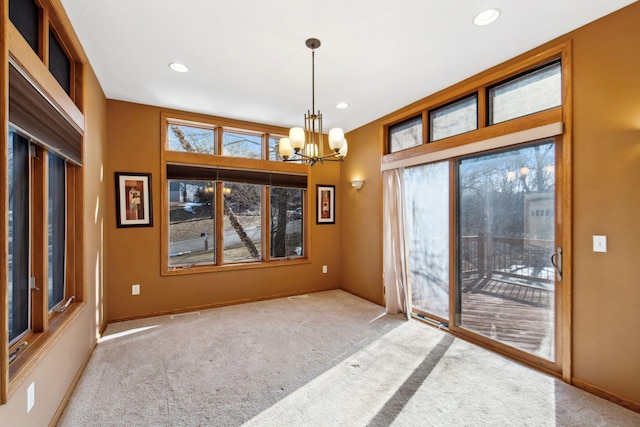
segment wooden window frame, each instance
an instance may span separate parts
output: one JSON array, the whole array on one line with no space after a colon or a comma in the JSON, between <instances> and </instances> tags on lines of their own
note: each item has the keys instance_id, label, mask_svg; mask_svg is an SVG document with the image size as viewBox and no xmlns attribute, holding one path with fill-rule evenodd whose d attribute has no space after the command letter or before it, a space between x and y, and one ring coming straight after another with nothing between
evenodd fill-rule
<instances>
[{"instance_id":1,"label":"wooden window frame","mask_svg":"<svg viewBox=\"0 0 640 427\"><path fill-rule=\"evenodd\" d=\"M309 192L308 187L304 189L303 206L303 256L292 258L270 258L270 190L268 185L263 186L261 194L261 221L262 229L261 252L262 259L230 263L225 263L223 255L224 245L222 240L223 214L223 183L220 179L216 182L215 201L215 240L216 256L215 264L206 264L181 267L169 265L168 258L169 237L168 233L169 223L169 211L167 166L173 164L196 168L206 167L269 173L302 175L309 176L310 165L268 160L269 137L286 134L287 130L283 128L196 114L161 112L161 125L161 222L163 229L161 236L161 275L165 276L244 269L259 268L310 263L309 226ZM262 134L262 159L233 157L216 154L207 154L168 150L168 133L170 124L176 124L215 129L216 153L221 153L222 135L224 130L255 135Z\"/></svg>"}]
</instances>

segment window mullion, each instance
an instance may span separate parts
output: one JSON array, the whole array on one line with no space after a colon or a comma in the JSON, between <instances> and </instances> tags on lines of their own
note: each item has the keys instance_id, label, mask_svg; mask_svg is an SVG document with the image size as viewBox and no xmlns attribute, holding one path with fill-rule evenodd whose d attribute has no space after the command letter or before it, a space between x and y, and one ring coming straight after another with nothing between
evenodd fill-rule
<instances>
[{"instance_id":1,"label":"window mullion","mask_svg":"<svg viewBox=\"0 0 640 427\"><path fill-rule=\"evenodd\" d=\"M73 256L80 248L76 246L76 239L68 237L77 235L75 226L76 209L75 196L76 192L75 187L76 180L74 172L75 169L67 163L66 166L66 221L65 244L66 251L65 258L65 298L75 297L75 301L81 301L85 298L80 293L81 287L76 288L76 283L81 283L82 279L82 270L76 267L76 258Z\"/></svg>"},{"instance_id":2,"label":"window mullion","mask_svg":"<svg viewBox=\"0 0 640 427\"><path fill-rule=\"evenodd\" d=\"M214 129L214 138L215 150L214 154L217 155L221 155L222 153L223 139L223 128L219 126Z\"/></svg>"},{"instance_id":3,"label":"window mullion","mask_svg":"<svg viewBox=\"0 0 640 427\"><path fill-rule=\"evenodd\" d=\"M42 7L44 8L39 8L39 27L40 31L38 37L39 50L38 55L44 64L48 67L49 63L49 42L48 38L49 30L49 22L50 16L49 11L47 7Z\"/></svg>"},{"instance_id":4,"label":"window mullion","mask_svg":"<svg viewBox=\"0 0 640 427\"><path fill-rule=\"evenodd\" d=\"M40 147L35 146L35 155L31 158L32 168L32 188L31 192L32 204L32 234L31 241L32 249L31 254L32 260L31 275L35 281L35 289L30 289L32 305L32 330L37 333L46 331L48 326L47 279L48 270L47 255L48 240L47 215L48 203L47 183L48 153Z\"/></svg>"},{"instance_id":5,"label":"window mullion","mask_svg":"<svg viewBox=\"0 0 640 427\"><path fill-rule=\"evenodd\" d=\"M262 192L263 203L261 205L262 212L261 217L261 233L262 237L261 240L263 259L265 261L270 261L271 255L270 246L271 248L271 225L272 221L271 214L271 186L264 186Z\"/></svg>"},{"instance_id":6,"label":"window mullion","mask_svg":"<svg viewBox=\"0 0 640 427\"><path fill-rule=\"evenodd\" d=\"M478 90L477 95L477 129L481 129L487 126L488 120L487 89L483 87Z\"/></svg>"},{"instance_id":7,"label":"window mullion","mask_svg":"<svg viewBox=\"0 0 640 427\"><path fill-rule=\"evenodd\" d=\"M215 264L219 266L223 264L224 244L224 196L223 189L224 183L218 180L215 184L215 245L216 251Z\"/></svg>"}]
</instances>

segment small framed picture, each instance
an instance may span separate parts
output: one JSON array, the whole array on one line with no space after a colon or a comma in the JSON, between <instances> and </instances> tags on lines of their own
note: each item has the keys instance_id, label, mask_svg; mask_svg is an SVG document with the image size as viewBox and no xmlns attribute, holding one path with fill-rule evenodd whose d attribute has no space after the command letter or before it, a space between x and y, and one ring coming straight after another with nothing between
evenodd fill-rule
<instances>
[{"instance_id":1,"label":"small framed picture","mask_svg":"<svg viewBox=\"0 0 640 427\"><path fill-rule=\"evenodd\" d=\"M115 172L116 196L116 209L117 227L149 227L153 226L151 191L151 174L145 173L131 173Z\"/></svg>"},{"instance_id":2,"label":"small framed picture","mask_svg":"<svg viewBox=\"0 0 640 427\"><path fill-rule=\"evenodd\" d=\"M317 211L316 224L335 224L335 185L325 185L317 184Z\"/></svg>"}]
</instances>

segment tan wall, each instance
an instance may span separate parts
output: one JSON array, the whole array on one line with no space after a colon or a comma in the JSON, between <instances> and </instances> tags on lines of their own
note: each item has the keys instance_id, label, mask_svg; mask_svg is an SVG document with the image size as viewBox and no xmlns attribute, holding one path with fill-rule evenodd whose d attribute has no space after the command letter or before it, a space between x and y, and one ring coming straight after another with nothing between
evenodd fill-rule
<instances>
[{"instance_id":1,"label":"tan wall","mask_svg":"<svg viewBox=\"0 0 640 427\"><path fill-rule=\"evenodd\" d=\"M339 245L341 222L339 207L336 211L336 225L315 225L315 184L339 184L340 164L328 163L311 168L309 180L310 208L308 217L310 225L311 262L307 264L169 276L161 276L161 242L162 222L160 204L161 199L160 190L161 111L167 111L159 108L117 101L108 101L108 158L105 178L108 183L108 208L105 226L108 251L106 262L108 300L107 319L122 319L267 298L282 295L290 295L338 288L340 284L340 249ZM153 227L141 228L117 228L114 208L115 190L113 183L115 172L143 172L152 174ZM131 296L131 286L134 282L141 284L141 295ZM335 197L339 200L342 189L338 185ZM328 274L322 274L322 265L328 265Z\"/></svg>"},{"instance_id":2,"label":"tan wall","mask_svg":"<svg viewBox=\"0 0 640 427\"><path fill-rule=\"evenodd\" d=\"M346 135L349 142L349 155L343 166L341 185L343 190L342 199L343 234L341 244L343 256L342 289L381 305L384 303L382 280L382 255L381 214L382 210L381 197L381 176L380 169L382 144L380 127L376 124L372 124L356 130ZM353 189L350 182L355 179L363 179L365 182L360 190Z\"/></svg>"},{"instance_id":3,"label":"tan wall","mask_svg":"<svg viewBox=\"0 0 640 427\"><path fill-rule=\"evenodd\" d=\"M573 35L574 41L574 249L574 377L640 402L640 236L640 190L638 186L640 179L640 60L637 43L640 38L640 3L635 3L621 11L576 31ZM608 236L608 253L592 253L592 235Z\"/></svg>"},{"instance_id":4,"label":"tan wall","mask_svg":"<svg viewBox=\"0 0 640 427\"><path fill-rule=\"evenodd\" d=\"M573 192L574 202L573 225L574 271L573 294L573 372L580 385L598 388L640 404L640 342L638 331L640 323L640 228L638 224L640 204L640 62L637 45L640 35L640 3L635 4L565 36L559 40L573 39L574 57L574 135ZM342 197L344 223L342 245L344 263L342 281L342 288L377 302L382 300L381 256L368 245L378 247L381 243L381 190L380 157L382 153L382 138L380 124L384 118L349 133L350 157L343 167L342 185L344 189L353 175L362 174L368 181L359 193L344 190ZM609 253L592 253L592 239L593 234L608 235Z\"/></svg>"},{"instance_id":5,"label":"tan wall","mask_svg":"<svg viewBox=\"0 0 640 427\"><path fill-rule=\"evenodd\" d=\"M104 315L101 306L101 296L103 292L102 269L103 246L100 237L105 208L105 187L101 172L104 163L106 142L106 99L92 70L87 66L85 70L84 80L86 85L85 96L85 114L84 189L84 232L76 238L84 240L84 279L86 286L85 307L79 316L53 345L40 361L35 369L25 380L6 405L0 405L0 424L15 426L46 426L54 416L76 376L82 368L97 338L100 325L104 325ZM31 383L35 383L35 404L31 412L27 414L27 388Z\"/></svg>"}]
</instances>

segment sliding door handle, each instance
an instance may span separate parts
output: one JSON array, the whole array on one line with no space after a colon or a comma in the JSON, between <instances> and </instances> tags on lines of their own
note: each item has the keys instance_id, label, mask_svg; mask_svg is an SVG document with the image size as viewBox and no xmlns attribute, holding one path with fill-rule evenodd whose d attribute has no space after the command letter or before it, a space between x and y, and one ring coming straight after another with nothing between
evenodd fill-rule
<instances>
[{"instance_id":1,"label":"sliding door handle","mask_svg":"<svg viewBox=\"0 0 640 427\"><path fill-rule=\"evenodd\" d=\"M555 253L551 255L551 262L556 272L556 280L558 281L562 281L562 249L561 247L557 247L557 249Z\"/></svg>"}]
</instances>

